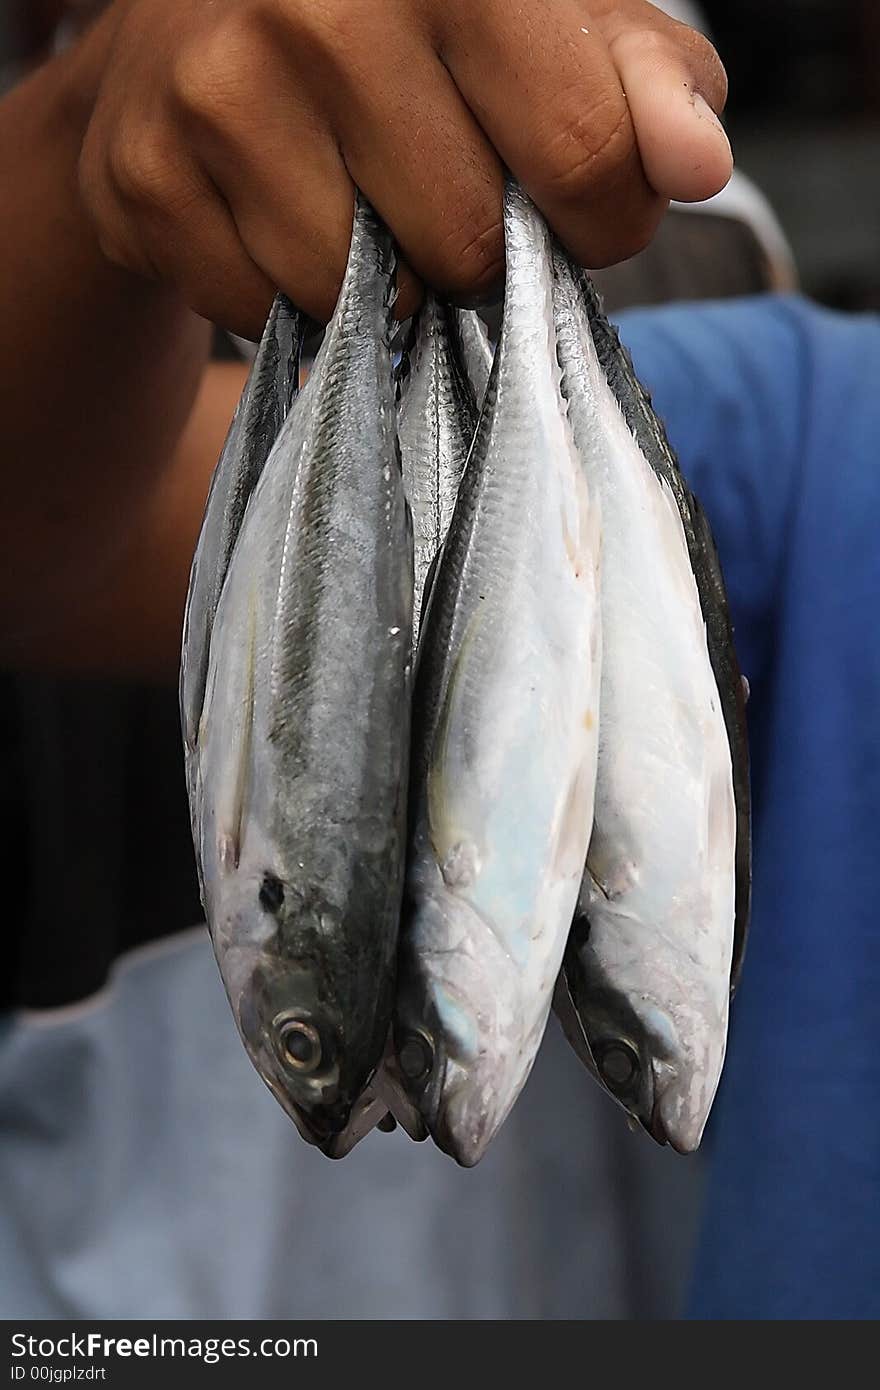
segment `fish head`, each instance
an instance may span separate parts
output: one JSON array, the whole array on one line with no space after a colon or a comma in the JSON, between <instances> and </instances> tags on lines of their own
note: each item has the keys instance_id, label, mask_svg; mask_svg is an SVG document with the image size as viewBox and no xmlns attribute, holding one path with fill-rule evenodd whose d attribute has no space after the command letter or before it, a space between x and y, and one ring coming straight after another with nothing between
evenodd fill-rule
<instances>
[{"instance_id":1,"label":"fish head","mask_svg":"<svg viewBox=\"0 0 880 1390\"><path fill-rule=\"evenodd\" d=\"M472 1167L479 1161L504 1118L498 1111L495 1092L486 1087L485 1067L480 1067L479 1053L461 1044L461 1035L449 1030L449 999L444 990L440 1007L431 1006L420 1021L410 1026L402 1022L397 1037L396 1068L404 1095L416 1106L436 1144L464 1167ZM461 1022L469 1027L468 1014L462 1014Z\"/></svg>"},{"instance_id":2,"label":"fish head","mask_svg":"<svg viewBox=\"0 0 880 1390\"><path fill-rule=\"evenodd\" d=\"M355 1070L346 1054L344 1025L327 928L335 911L318 892L299 893L281 872L251 873L243 870L229 877L223 892L214 896L209 915L215 951L243 1043L256 1070L306 1138L318 1144L345 1130L353 1104L368 1078Z\"/></svg>"},{"instance_id":3,"label":"fish head","mask_svg":"<svg viewBox=\"0 0 880 1390\"><path fill-rule=\"evenodd\" d=\"M341 1030L339 1017L321 996L320 972L308 964L278 957L258 962L238 998L236 1013L242 1039L253 1064L290 1117L312 1142L324 1142L328 1137L341 1132L347 1125L353 1097L348 1096L341 1077Z\"/></svg>"},{"instance_id":4,"label":"fish head","mask_svg":"<svg viewBox=\"0 0 880 1390\"><path fill-rule=\"evenodd\" d=\"M405 932L398 979L394 1035L396 1055L394 1069L400 1086L421 1115L436 1144L464 1167L475 1166L508 1114L528 1070L529 1049L522 1042L522 1012L516 1004L520 982L498 945L466 900L441 892L422 899L415 910L414 931ZM411 946L414 938L424 942L433 938L454 943L437 952Z\"/></svg>"},{"instance_id":5,"label":"fish head","mask_svg":"<svg viewBox=\"0 0 880 1390\"><path fill-rule=\"evenodd\" d=\"M575 918L555 999L556 1011L574 1048L604 1089L659 1143L685 1155L699 1147L720 1077L726 1045L726 991L713 990L690 961L677 961L678 969L665 968L626 945L626 930L603 941L600 922Z\"/></svg>"}]
</instances>

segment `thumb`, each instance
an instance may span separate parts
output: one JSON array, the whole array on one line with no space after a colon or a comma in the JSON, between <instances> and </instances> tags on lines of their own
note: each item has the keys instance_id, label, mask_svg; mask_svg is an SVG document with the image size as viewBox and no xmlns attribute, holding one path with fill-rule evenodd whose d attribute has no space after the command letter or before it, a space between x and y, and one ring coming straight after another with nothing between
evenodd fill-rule
<instances>
[{"instance_id":1,"label":"thumb","mask_svg":"<svg viewBox=\"0 0 880 1390\"><path fill-rule=\"evenodd\" d=\"M654 190L663 197L682 202L700 201L719 192L728 183L733 167L732 149L717 114L723 109L727 93L726 73L713 46L700 34L684 25L671 23L662 30L622 27L609 44L627 99L646 178Z\"/></svg>"}]
</instances>

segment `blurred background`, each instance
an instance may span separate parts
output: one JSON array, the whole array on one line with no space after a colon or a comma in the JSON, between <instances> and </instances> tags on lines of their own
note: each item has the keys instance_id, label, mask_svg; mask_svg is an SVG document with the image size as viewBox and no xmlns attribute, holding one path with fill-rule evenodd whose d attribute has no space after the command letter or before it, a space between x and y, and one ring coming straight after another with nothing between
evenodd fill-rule
<instances>
[{"instance_id":1,"label":"blurred background","mask_svg":"<svg viewBox=\"0 0 880 1390\"><path fill-rule=\"evenodd\" d=\"M701 0L701 5L731 79L727 121L738 163L767 194L790 240L804 291L823 302L847 309L880 309L880 180L876 177L880 147L880 5L874 0L730 0Z\"/></svg>"}]
</instances>

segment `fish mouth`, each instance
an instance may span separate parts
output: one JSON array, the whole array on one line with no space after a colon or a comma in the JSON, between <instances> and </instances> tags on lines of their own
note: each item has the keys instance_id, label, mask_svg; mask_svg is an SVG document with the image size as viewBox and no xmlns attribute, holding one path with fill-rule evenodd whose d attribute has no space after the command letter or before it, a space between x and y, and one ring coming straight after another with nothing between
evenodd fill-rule
<instances>
[{"instance_id":1,"label":"fish mouth","mask_svg":"<svg viewBox=\"0 0 880 1390\"><path fill-rule=\"evenodd\" d=\"M639 1122L650 1137L661 1147L668 1145L670 1141L660 1111L660 1100L658 1099L654 1104L650 1118L646 1120L643 1116L638 1116Z\"/></svg>"},{"instance_id":2,"label":"fish mouth","mask_svg":"<svg viewBox=\"0 0 880 1390\"><path fill-rule=\"evenodd\" d=\"M407 1094L393 1054L389 1052L384 1063L378 1070L371 1084L377 1096L383 1101L386 1112L414 1142L423 1142L428 1136L428 1127L418 1107Z\"/></svg>"},{"instance_id":3,"label":"fish mouth","mask_svg":"<svg viewBox=\"0 0 880 1390\"><path fill-rule=\"evenodd\" d=\"M467 1169L475 1167L484 1153L485 1146L480 1139L463 1139L459 1136L454 1137L448 1124L442 1119L438 1119L429 1129L434 1142L439 1149L453 1159L460 1166Z\"/></svg>"},{"instance_id":4,"label":"fish mouth","mask_svg":"<svg viewBox=\"0 0 880 1390\"><path fill-rule=\"evenodd\" d=\"M272 1094L306 1141L320 1147L345 1131L351 1120L352 1112L363 1089L360 1085L352 1093L339 1087L338 1077L329 1084L316 1087L314 1099L305 1100L302 1095L296 1095L291 1079L279 1068L273 1053L248 1050L252 1063Z\"/></svg>"},{"instance_id":5,"label":"fish mouth","mask_svg":"<svg viewBox=\"0 0 880 1390\"><path fill-rule=\"evenodd\" d=\"M257 1066L257 1070L282 1108L295 1125L301 1136L306 1142L323 1149L328 1145L332 1146L335 1140L344 1133L350 1122L353 1103L342 1098L330 1103L317 1103L307 1108L301 1102L294 1099L282 1083L273 1076L268 1076L262 1068Z\"/></svg>"},{"instance_id":6,"label":"fish mouth","mask_svg":"<svg viewBox=\"0 0 880 1390\"><path fill-rule=\"evenodd\" d=\"M664 1115L664 1102L668 1111L668 1094L664 1091L656 1098L649 1122L640 1116L640 1121L648 1134L661 1146L667 1145L679 1155L688 1155L694 1153L699 1147L705 1126L705 1120L683 1124L679 1122L670 1122L668 1115Z\"/></svg>"},{"instance_id":7,"label":"fish mouth","mask_svg":"<svg viewBox=\"0 0 880 1390\"><path fill-rule=\"evenodd\" d=\"M435 1114L427 1120L429 1130L436 1145L464 1168L472 1168L480 1161L500 1126L501 1121L495 1112L485 1108L475 1109L473 1103L468 1104L469 1097L464 1088L457 1088L442 1103Z\"/></svg>"},{"instance_id":8,"label":"fish mouth","mask_svg":"<svg viewBox=\"0 0 880 1390\"><path fill-rule=\"evenodd\" d=\"M295 1125L301 1137L310 1144L323 1149L325 1145L332 1144L335 1136L325 1129L314 1125L303 1110L287 1098L283 1103L283 1108ZM279 1098L276 1091L276 1098Z\"/></svg>"},{"instance_id":9,"label":"fish mouth","mask_svg":"<svg viewBox=\"0 0 880 1390\"><path fill-rule=\"evenodd\" d=\"M342 1100L333 1103L316 1105L307 1111L294 1101L295 1108L306 1115L306 1122L315 1134L322 1140L341 1134L349 1124L353 1103Z\"/></svg>"},{"instance_id":10,"label":"fish mouth","mask_svg":"<svg viewBox=\"0 0 880 1390\"><path fill-rule=\"evenodd\" d=\"M343 1130L321 1140L315 1140L322 1153L327 1157L336 1160L346 1157L364 1137L388 1117L388 1110L383 1098L377 1094L369 1086L352 1108L350 1121Z\"/></svg>"},{"instance_id":11,"label":"fish mouth","mask_svg":"<svg viewBox=\"0 0 880 1390\"><path fill-rule=\"evenodd\" d=\"M415 1143L427 1139L428 1130L417 1108L407 1096L397 1071L393 1052L389 1044L384 1058L376 1072L352 1107L350 1119L344 1130L321 1142L319 1146L326 1156L335 1159L345 1157L368 1134L375 1128L392 1129L398 1125Z\"/></svg>"}]
</instances>

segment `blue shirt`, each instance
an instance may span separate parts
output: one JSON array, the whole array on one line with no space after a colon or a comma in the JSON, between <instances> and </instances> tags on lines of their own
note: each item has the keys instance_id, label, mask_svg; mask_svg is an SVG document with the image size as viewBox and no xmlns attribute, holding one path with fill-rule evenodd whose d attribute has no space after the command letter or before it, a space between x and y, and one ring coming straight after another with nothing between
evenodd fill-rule
<instances>
[{"instance_id":1,"label":"blue shirt","mask_svg":"<svg viewBox=\"0 0 880 1390\"><path fill-rule=\"evenodd\" d=\"M742 983L734 1007L727 1064L710 1134L709 1186L691 1301L693 1316L737 1318L876 1318L880 1312L880 617L880 321L838 316L797 300L769 299L628 315L621 332L714 528L727 582L741 663L752 687L748 710L753 762L754 890L751 936Z\"/></svg>"}]
</instances>

